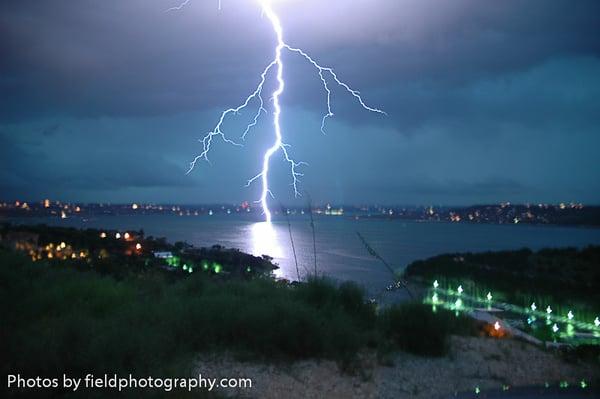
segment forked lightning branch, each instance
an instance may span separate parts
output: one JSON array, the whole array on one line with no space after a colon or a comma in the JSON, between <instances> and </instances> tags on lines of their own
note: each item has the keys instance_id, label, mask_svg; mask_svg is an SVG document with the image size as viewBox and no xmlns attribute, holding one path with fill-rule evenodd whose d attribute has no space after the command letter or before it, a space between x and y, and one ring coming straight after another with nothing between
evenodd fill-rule
<instances>
[{"instance_id":1,"label":"forked lightning branch","mask_svg":"<svg viewBox=\"0 0 600 399\"><path fill-rule=\"evenodd\" d=\"M323 66L318 63L304 50L290 46L285 42L283 30L280 19L273 9L270 0L258 0L263 13L272 25L276 39L273 58L260 75L259 83L251 94L247 96L243 102L236 107L229 108L222 112L216 126L201 139L202 150L191 162L187 173L191 172L196 166L199 160L209 161L208 157L214 138L220 139L226 143L236 146L243 146L240 142L229 137L223 132L223 124L228 117L234 116L246 108L254 107L255 111L252 119L240 136L242 142L257 123L263 114L269 115L263 95L263 89L268 78L274 75L276 82L275 89L269 94L272 102L272 116L274 139L271 145L264 153L262 159L262 170L247 181L247 187L256 181L260 181L262 187L261 194L259 199L267 222L271 221L272 216L268 206L268 197L272 195L269 183L269 172L273 155L281 151L290 170L291 184L296 197L300 195L299 186L299 178L304 175L298 170L308 164L295 160L290 153L290 145L285 143L280 122L282 110L280 99L285 89L284 66L282 55L284 51L300 56L313 66L322 84L326 98L326 110L321 122L321 130L324 134L327 119L334 115L331 100L332 94L331 85L338 85L355 99L361 107L370 112L385 114L382 110L368 105L364 101L359 92L340 79L332 68ZM180 10L191 1L187 0L180 5L169 10Z\"/></svg>"}]
</instances>

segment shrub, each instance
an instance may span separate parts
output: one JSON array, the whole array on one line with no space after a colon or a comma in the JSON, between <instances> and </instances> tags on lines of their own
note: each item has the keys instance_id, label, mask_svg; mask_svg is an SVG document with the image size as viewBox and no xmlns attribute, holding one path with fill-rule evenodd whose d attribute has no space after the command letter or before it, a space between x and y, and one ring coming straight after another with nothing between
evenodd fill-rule
<instances>
[{"instance_id":1,"label":"shrub","mask_svg":"<svg viewBox=\"0 0 600 399\"><path fill-rule=\"evenodd\" d=\"M430 306L416 303L410 303L390 307L384 310L379 319L379 328L384 337L391 340L399 349L419 355L432 356L442 356L447 353L449 335L459 333L464 334L470 332L472 323L464 317L456 317L451 312L444 310L438 310L437 313L432 312Z\"/></svg>"}]
</instances>

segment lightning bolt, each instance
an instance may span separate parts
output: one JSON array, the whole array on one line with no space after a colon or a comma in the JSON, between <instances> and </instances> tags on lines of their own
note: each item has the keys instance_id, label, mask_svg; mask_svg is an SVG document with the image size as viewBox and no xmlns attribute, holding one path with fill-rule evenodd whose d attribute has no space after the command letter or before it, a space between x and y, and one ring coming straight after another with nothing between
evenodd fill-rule
<instances>
[{"instance_id":1,"label":"lightning bolt","mask_svg":"<svg viewBox=\"0 0 600 399\"><path fill-rule=\"evenodd\" d=\"M284 66L282 59L282 54L284 50L300 55L314 67L323 86L326 97L326 112L322 118L321 125L321 132L325 135L325 127L327 119L334 116L331 105L332 93L329 83L332 81L354 97L361 107L368 111L386 115L383 110L367 105L361 96L360 92L352 88L338 77L332 68L322 66L303 50L289 46L284 40L282 26L279 18L272 8L269 0L259 0L263 14L270 21L276 37L276 44L274 58L261 73L259 82L255 89L239 106L227 109L223 111L214 129L199 140L204 148L190 163L188 174L196 167L198 161L202 159L209 162L208 156L214 137L220 138L226 143L237 146L244 145L227 137L222 129L225 119L231 115L236 115L248 107L254 102L258 105L256 113L241 135L243 141L252 128L256 126L262 113L268 114L262 94L264 85L269 74L275 69L277 86L271 94L271 99L273 103L273 125L275 136L275 141L264 153L261 171L247 181L246 187L260 179L262 186L261 195L258 201L261 205L267 223L271 223L272 215L268 205L268 196L273 197L269 184L269 173L272 156L281 151L290 168L291 182L296 198L301 195L298 188L299 178L304 175L298 169L309 164L294 160L290 155L289 150L290 146L284 142L280 123L281 109L280 98L285 88L285 81L283 76ZM190 0L186 0L178 6L170 8L166 11L180 10L188 4ZM219 0L219 10L221 5Z\"/></svg>"}]
</instances>

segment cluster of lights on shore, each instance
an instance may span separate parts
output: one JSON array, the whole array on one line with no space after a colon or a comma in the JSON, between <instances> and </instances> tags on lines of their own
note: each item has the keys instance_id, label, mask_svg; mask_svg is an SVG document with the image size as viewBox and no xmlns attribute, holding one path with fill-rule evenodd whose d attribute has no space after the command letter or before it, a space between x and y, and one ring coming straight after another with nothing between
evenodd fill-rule
<instances>
[{"instance_id":1,"label":"cluster of lights on shore","mask_svg":"<svg viewBox=\"0 0 600 399\"><path fill-rule=\"evenodd\" d=\"M558 388L562 389L566 389L570 387L570 385L568 381L558 381ZM581 389L585 389L588 388L588 381L587 383L585 379L581 379L577 384L574 385L578 385ZM504 384L503 384L501 388L503 392L505 392L511 389L510 385ZM479 395L481 393L481 389L478 385L474 387L474 391L475 395ZM552 386L549 382L545 382L543 386L546 390L547 389L551 388Z\"/></svg>"},{"instance_id":2,"label":"cluster of lights on shore","mask_svg":"<svg viewBox=\"0 0 600 399\"><path fill-rule=\"evenodd\" d=\"M86 259L89 255L87 250L81 250L77 249L63 241L59 243L49 243L44 246L38 247L28 242L19 242L15 244L15 250L26 251L33 261L38 261L45 258L50 259L59 259L63 260L70 259L74 260L77 259Z\"/></svg>"},{"instance_id":3,"label":"cluster of lights on shore","mask_svg":"<svg viewBox=\"0 0 600 399\"><path fill-rule=\"evenodd\" d=\"M59 259L63 260L72 259L87 259L90 255L89 251L85 249L76 249L71 245L63 241L56 243L49 243L43 246L37 246L28 242L19 242L15 244L15 250L26 251L33 261L38 261L45 258L50 259ZM128 232L121 233L117 231L114 236L114 239L118 240L122 239L126 241L133 241L134 239L133 235ZM141 253L143 248L141 242L136 242L134 248L137 253ZM107 232L101 232L99 236L103 239L109 238ZM99 256L104 258L103 252L101 252Z\"/></svg>"},{"instance_id":4,"label":"cluster of lights on shore","mask_svg":"<svg viewBox=\"0 0 600 399\"><path fill-rule=\"evenodd\" d=\"M558 334L560 330L559 323L567 324L568 334L572 334L576 325L580 329L594 332L594 337L599 337L600 325L600 317L596 317L592 322L588 322L576 320L574 311L570 310L564 316L556 315L551 306L547 305L543 311L538 310L538 305L533 301L530 306L526 308L522 308L518 306L509 304L501 304L505 309L528 315L527 323L531 324L536 321L536 316L541 317L545 317L547 325L551 325L551 329L554 334ZM433 295L426 301L435 306L446 304L448 308L457 311L464 309L464 303L463 298L469 297L465 294L462 285L458 285L456 291L449 289L445 292L450 296L456 297L456 299L448 303L441 301L438 293L441 287L437 279L432 283L434 291ZM491 307L493 296L491 292L488 292L484 300L487 304L488 308ZM496 320L493 326L495 330L500 330L502 326L499 320ZM482 300L474 297L469 298L477 302Z\"/></svg>"},{"instance_id":5,"label":"cluster of lights on shore","mask_svg":"<svg viewBox=\"0 0 600 399\"><path fill-rule=\"evenodd\" d=\"M175 269L181 267L184 272L193 273L198 265L191 262L187 262L182 264L180 256L175 256L170 254L168 255L165 254L165 256L159 256L165 261L167 265ZM223 266L219 263L214 261L210 262L207 260L202 260L199 267L200 267L202 271L207 272L211 271L216 274L220 274L223 270ZM249 266L246 267L246 272L250 273L253 269Z\"/></svg>"},{"instance_id":6,"label":"cluster of lights on shore","mask_svg":"<svg viewBox=\"0 0 600 399\"><path fill-rule=\"evenodd\" d=\"M114 238L117 240L123 239L126 241L132 241L134 237L128 232L124 232L122 235L119 231L114 234ZM135 244L135 248L138 252L142 250L142 244L138 242ZM100 234L100 238L104 239L108 237L107 233L105 232L101 232Z\"/></svg>"}]
</instances>

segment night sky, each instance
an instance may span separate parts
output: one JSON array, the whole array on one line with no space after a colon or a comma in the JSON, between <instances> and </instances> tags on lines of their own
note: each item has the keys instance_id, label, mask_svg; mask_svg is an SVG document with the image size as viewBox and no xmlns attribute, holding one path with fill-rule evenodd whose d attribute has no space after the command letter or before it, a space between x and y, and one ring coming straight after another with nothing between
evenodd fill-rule
<instances>
[{"instance_id":1,"label":"night sky","mask_svg":"<svg viewBox=\"0 0 600 399\"><path fill-rule=\"evenodd\" d=\"M388 117L365 112L344 91L335 88L332 105L335 117L328 122L326 136L320 133L321 117L325 111L325 94L315 71L294 54L285 54L286 92L282 95L284 136L295 158L309 163L301 184L317 202L451 205L496 202L600 202L600 1L402 0L273 0L284 26L286 42L308 52L323 64L334 67L341 78L360 90L366 102L387 111ZM209 159L186 176L187 165L202 148L197 140L214 127L223 108L239 105L258 83L260 73L273 57L274 33L254 0L223 0L220 12L216 0L195 0L178 12L164 12L178 0L18 1L0 3L0 198L5 199L56 199L87 202L156 202L195 203L251 201L259 197L260 186L244 187L247 179L259 172L263 151L274 141L269 117L264 117L240 149L216 140ZM273 159L273 192L278 199L289 204L293 198L287 166L279 155ZM225 125L226 134L237 139L253 112L245 112Z\"/></svg>"}]
</instances>

